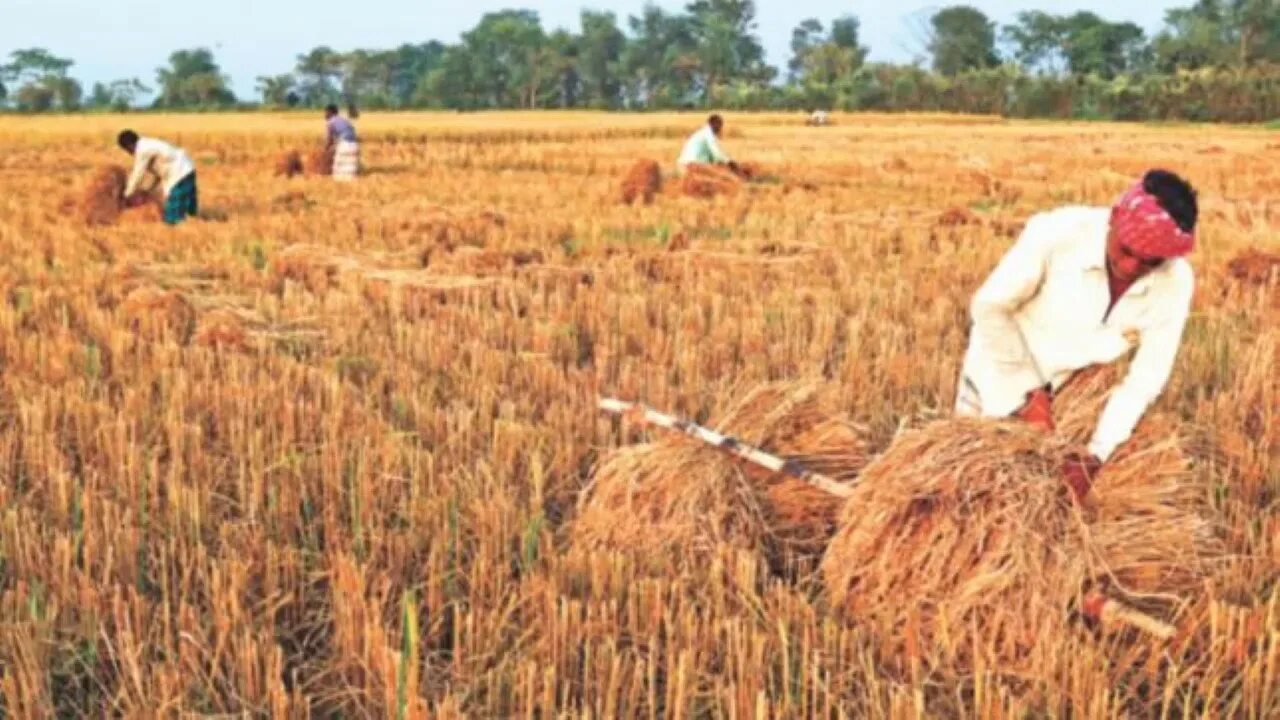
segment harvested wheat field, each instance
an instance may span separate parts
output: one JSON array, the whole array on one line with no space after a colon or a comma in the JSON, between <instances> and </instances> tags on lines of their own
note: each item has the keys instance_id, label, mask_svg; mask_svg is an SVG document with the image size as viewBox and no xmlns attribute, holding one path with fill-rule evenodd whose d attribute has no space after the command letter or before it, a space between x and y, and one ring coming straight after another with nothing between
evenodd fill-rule
<instances>
[{"instance_id":1,"label":"harvested wheat field","mask_svg":"<svg viewBox=\"0 0 1280 720\"><path fill-rule=\"evenodd\" d=\"M786 115L732 115L724 148L768 170L750 178L677 176L671 164L702 115L547 113L362 115L362 177L336 184L311 148L315 118L305 114L131 116L139 132L180 139L199 167L201 216L174 227L122 218L117 196L123 157L110 141L123 117L0 117L0 280L0 715L8 717L1063 717L1271 717L1280 714L1280 338L1276 317L1280 163L1271 134L1250 128L1029 123L979 117L840 115L821 137ZM950 417L972 293L1033 212L1069 203L1108 204L1149 166L1172 168L1198 185L1201 201L1195 305L1167 389L1080 505L1054 479L1061 456L1085 442L1118 371L1089 374L1063 390L1052 436L1019 425L954 421ZM684 435L599 411L600 398L627 399L728 434L843 483L847 499L763 471ZM1166 637L1123 623L1122 606L1144 614Z\"/></svg>"}]
</instances>

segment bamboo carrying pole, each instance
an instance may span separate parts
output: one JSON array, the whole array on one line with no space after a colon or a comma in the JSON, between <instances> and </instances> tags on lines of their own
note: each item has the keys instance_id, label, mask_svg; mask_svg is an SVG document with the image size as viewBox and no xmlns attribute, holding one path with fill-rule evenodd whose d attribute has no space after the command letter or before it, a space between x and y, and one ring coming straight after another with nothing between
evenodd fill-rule
<instances>
[{"instance_id":1,"label":"bamboo carrying pole","mask_svg":"<svg viewBox=\"0 0 1280 720\"><path fill-rule=\"evenodd\" d=\"M644 422L660 427L681 432L766 469L800 480L837 497L849 497L852 493L852 487L821 474L810 471L794 460L785 460L734 438L709 429L692 422L668 415L639 404L604 397L599 402L599 408L606 412L621 415L632 415Z\"/></svg>"}]
</instances>

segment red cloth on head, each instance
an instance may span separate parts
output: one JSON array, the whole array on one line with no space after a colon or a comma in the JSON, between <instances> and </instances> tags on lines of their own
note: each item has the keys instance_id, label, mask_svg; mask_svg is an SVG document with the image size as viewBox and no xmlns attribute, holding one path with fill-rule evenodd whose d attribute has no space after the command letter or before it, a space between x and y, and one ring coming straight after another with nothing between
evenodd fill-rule
<instances>
[{"instance_id":1,"label":"red cloth on head","mask_svg":"<svg viewBox=\"0 0 1280 720\"><path fill-rule=\"evenodd\" d=\"M1119 242L1134 253L1149 258L1173 258L1185 255L1193 249L1195 241L1193 232L1184 231L1160 204L1155 196L1147 193L1140 181L1123 195L1112 209L1112 226Z\"/></svg>"}]
</instances>

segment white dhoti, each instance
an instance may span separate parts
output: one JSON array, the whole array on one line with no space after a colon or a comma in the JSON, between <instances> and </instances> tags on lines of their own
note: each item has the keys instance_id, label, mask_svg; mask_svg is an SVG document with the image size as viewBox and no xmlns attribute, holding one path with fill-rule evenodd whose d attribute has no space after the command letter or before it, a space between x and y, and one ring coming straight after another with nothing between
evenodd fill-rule
<instances>
[{"instance_id":1,"label":"white dhoti","mask_svg":"<svg viewBox=\"0 0 1280 720\"><path fill-rule=\"evenodd\" d=\"M335 146L332 173L334 178L340 180L354 180L360 172L360 154L358 142L338 141Z\"/></svg>"}]
</instances>

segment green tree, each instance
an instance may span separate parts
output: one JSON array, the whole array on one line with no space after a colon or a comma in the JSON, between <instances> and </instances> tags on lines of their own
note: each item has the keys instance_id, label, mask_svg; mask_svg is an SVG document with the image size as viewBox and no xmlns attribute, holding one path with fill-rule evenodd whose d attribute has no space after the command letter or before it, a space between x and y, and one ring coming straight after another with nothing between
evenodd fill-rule
<instances>
[{"instance_id":1,"label":"green tree","mask_svg":"<svg viewBox=\"0 0 1280 720\"><path fill-rule=\"evenodd\" d=\"M700 63L697 53L697 42L691 18L687 15L668 13L655 5L646 4L640 16L630 16L627 23L632 34L621 59L628 102L633 106L670 107L690 104L693 99L695 72Z\"/></svg>"},{"instance_id":2,"label":"green tree","mask_svg":"<svg viewBox=\"0 0 1280 720\"><path fill-rule=\"evenodd\" d=\"M544 93L546 103L563 108L572 108L577 106L582 92L581 74L579 68L580 56L580 38L564 29L559 29L550 34L539 61L540 69L550 80L548 88L549 92Z\"/></svg>"},{"instance_id":3,"label":"green tree","mask_svg":"<svg viewBox=\"0 0 1280 720\"><path fill-rule=\"evenodd\" d=\"M297 79L292 73L285 73L272 76L258 76L256 88L265 105L275 107L289 107L295 105L299 98L297 91Z\"/></svg>"},{"instance_id":4,"label":"green tree","mask_svg":"<svg viewBox=\"0 0 1280 720\"><path fill-rule=\"evenodd\" d=\"M42 48L28 48L14 51L10 55L10 62L0 67L0 79L7 79L18 86L13 96L19 110L30 112L42 112L52 110L72 111L79 108L82 96L82 86L66 74L73 64L72 60L56 56Z\"/></svg>"},{"instance_id":5,"label":"green tree","mask_svg":"<svg viewBox=\"0 0 1280 720\"><path fill-rule=\"evenodd\" d=\"M1193 6L1169 10L1165 16L1166 27L1156 38L1153 45L1156 67L1164 73L1181 68L1191 69L1212 66L1247 66L1280 59L1280 3L1275 0L1199 0Z\"/></svg>"},{"instance_id":6,"label":"green tree","mask_svg":"<svg viewBox=\"0 0 1280 720\"><path fill-rule=\"evenodd\" d=\"M504 10L485 14L475 28L463 34L462 44L472 65L469 75L474 84L473 93L483 98L483 107L535 107L539 92L547 75L545 47L547 39L536 12L529 10Z\"/></svg>"},{"instance_id":7,"label":"green tree","mask_svg":"<svg viewBox=\"0 0 1280 720\"><path fill-rule=\"evenodd\" d=\"M799 78L805 65L806 58L815 47L826 42L826 38L823 25L817 18L807 18L793 29L790 44L792 55L788 63L788 75L793 82Z\"/></svg>"},{"instance_id":8,"label":"green tree","mask_svg":"<svg viewBox=\"0 0 1280 720\"><path fill-rule=\"evenodd\" d=\"M1146 47L1145 34L1141 28L1131 22L1111 23L1091 12L1081 11L1060 20L1063 42L1061 51L1072 74L1095 74L1108 79L1137 68L1141 63Z\"/></svg>"},{"instance_id":9,"label":"green tree","mask_svg":"<svg viewBox=\"0 0 1280 720\"><path fill-rule=\"evenodd\" d=\"M853 16L844 16L833 21L829 35L823 33L818 21L806 21L793 32L793 57L790 65L794 80L802 85L804 102L808 106L831 106L839 95L853 95L854 76L863 65L868 51L859 42L859 21Z\"/></svg>"},{"instance_id":10,"label":"green tree","mask_svg":"<svg viewBox=\"0 0 1280 720\"><path fill-rule=\"evenodd\" d=\"M991 67L999 64L999 59L995 51L995 35L994 24L980 11L970 6L959 5L946 8L933 15L930 21L931 31L928 48L932 55L934 69L944 75L956 75L963 71Z\"/></svg>"},{"instance_id":11,"label":"green tree","mask_svg":"<svg viewBox=\"0 0 1280 720\"><path fill-rule=\"evenodd\" d=\"M222 73L211 52L206 47L174 51L169 57L169 65L157 70L157 82L159 93L154 105L164 108L220 107L234 104L235 98L229 87L228 79Z\"/></svg>"},{"instance_id":12,"label":"green tree","mask_svg":"<svg viewBox=\"0 0 1280 720\"><path fill-rule=\"evenodd\" d=\"M720 85L728 85L735 82L762 83L772 78L774 71L764 64L764 51L756 34L756 13L754 0L696 0L687 6L697 44L696 52L698 80L705 103Z\"/></svg>"},{"instance_id":13,"label":"green tree","mask_svg":"<svg viewBox=\"0 0 1280 720\"><path fill-rule=\"evenodd\" d=\"M318 46L304 54L298 55L295 70L297 81L297 90L304 104L314 107L330 103L338 103L341 99L341 88L344 71L344 57L328 46Z\"/></svg>"},{"instance_id":14,"label":"green tree","mask_svg":"<svg viewBox=\"0 0 1280 720\"><path fill-rule=\"evenodd\" d=\"M442 63L447 46L437 41L430 41L422 44L403 44L390 53L386 61L390 63L389 82L387 90L397 106L402 107L409 106L415 102L415 94L420 85L429 74Z\"/></svg>"},{"instance_id":15,"label":"green tree","mask_svg":"<svg viewBox=\"0 0 1280 720\"><path fill-rule=\"evenodd\" d=\"M88 105L96 109L108 109L118 112L124 112L136 106L141 97L151 92L150 88L136 78L114 80L110 84L95 83L90 94Z\"/></svg>"},{"instance_id":16,"label":"green tree","mask_svg":"<svg viewBox=\"0 0 1280 720\"><path fill-rule=\"evenodd\" d=\"M1015 23L1004 27L1002 33L1003 40L1012 48L1012 55L1023 67L1033 71L1038 70L1056 74L1065 68L1066 62L1063 52L1066 41L1066 29L1062 18L1039 10L1022 11L1017 14Z\"/></svg>"},{"instance_id":17,"label":"green tree","mask_svg":"<svg viewBox=\"0 0 1280 720\"><path fill-rule=\"evenodd\" d=\"M593 106L605 108L616 108L621 102L622 83L620 63L627 44L627 38L618 27L614 13L585 10L581 14L581 35L578 41L578 70L585 102Z\"/></svg>"}]
</instances>

